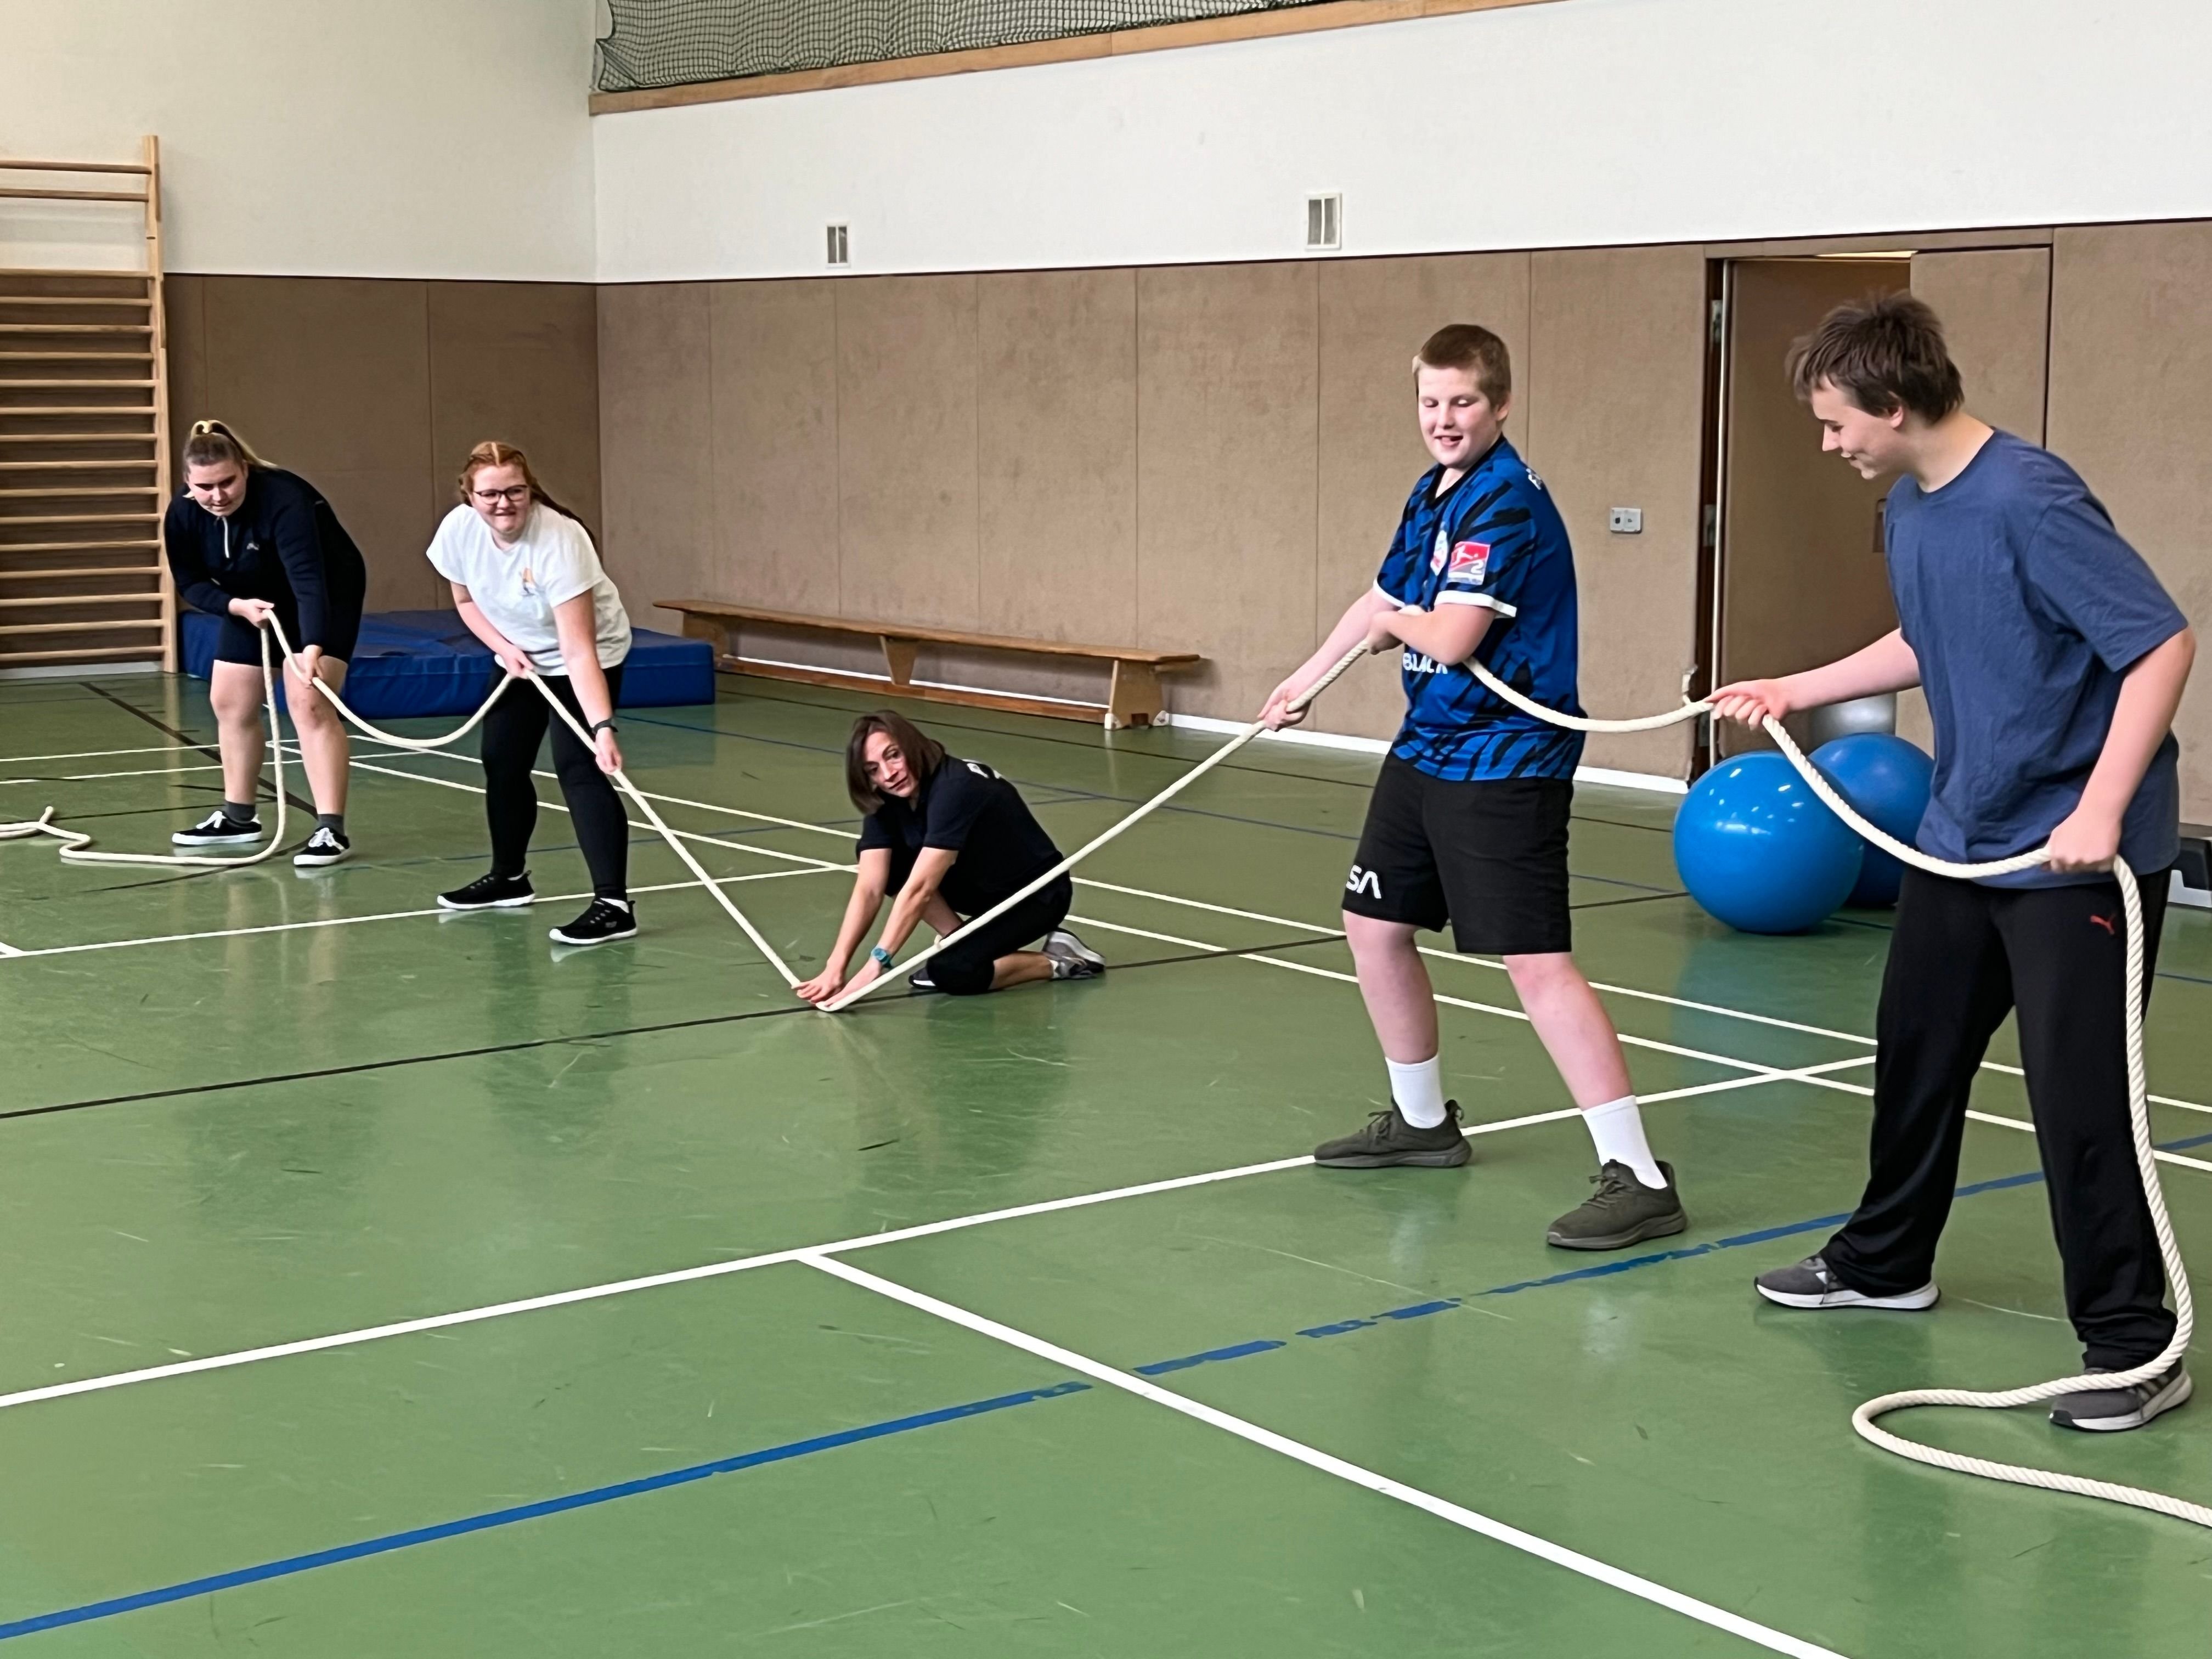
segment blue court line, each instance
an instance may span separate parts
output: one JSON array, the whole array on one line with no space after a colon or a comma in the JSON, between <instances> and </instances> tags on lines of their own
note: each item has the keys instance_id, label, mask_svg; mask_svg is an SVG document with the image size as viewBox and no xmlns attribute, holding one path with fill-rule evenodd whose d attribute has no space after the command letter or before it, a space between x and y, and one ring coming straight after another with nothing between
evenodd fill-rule
<instances>
[{"instance_id":1,"label":"blue court line","mask_svg":"<svg viewBox=\"0 0 2212 1659\"><path fill-rule=\"evenodd\" d=\"M87 1622L421 1545L626 1498L710 1478L1091 1389L1089 1382L1069 1381L805 1439L653 1475L375 1538L2 1624L0 1641Z\"/></svg>"},{"instance_id":2,"label":"blue court line","mask_svg":"<svg viewBox=\"0 0 2212 1659\"><path fill-rule=\"evenodd\" d=\"M83 1623L429 1543L638 1496L699 1480L1091 1389L1091 1383L1072 1380L865 1425L529 1504L380 1536L0 1625L0 1641ZM1606 1261L1539 1279L1512 1282L1462 1297L1431 1299L1296 1332L1301 1338L1324 1339L1454 1310L1479 1299L1601 1278L1834 1227L1848 1218L1837 1214L1734 1235L1698 1245ZM1139 1376L1154 1376L1288 1348L1284 1339L1257 1339L1131 1368ZM2039 1183L2042 1172L2031 1171L1960 1186L1954 1195L1960 1198ZM2212 1133L2160 1144L2169 1152L2212 1143Z\"/></svg>"}]
</instances>

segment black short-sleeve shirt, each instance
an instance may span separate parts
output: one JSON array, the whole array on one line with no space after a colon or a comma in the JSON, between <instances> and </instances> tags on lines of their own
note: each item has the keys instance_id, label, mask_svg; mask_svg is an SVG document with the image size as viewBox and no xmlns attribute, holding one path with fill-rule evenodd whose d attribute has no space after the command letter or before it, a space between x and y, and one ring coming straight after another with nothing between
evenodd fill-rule
<instances>
[{"instance_id":1,"label":"black short-sleeve shirt","mask_svg":"<svg viewBox=\"0 0 2212 1659\"><path fill-rule=\"evenodd\" d=\"M948 755L922 786L913 803L891 797L865 819L858 842L859 850L887 849L892 854L891 891L902 887L923 848L951 850L959 855L940 885L940 894L957 913L974 915L1001 901L1060 860L1060 853L1012 784L982 763Z\"/></svg>"}]
</instances>

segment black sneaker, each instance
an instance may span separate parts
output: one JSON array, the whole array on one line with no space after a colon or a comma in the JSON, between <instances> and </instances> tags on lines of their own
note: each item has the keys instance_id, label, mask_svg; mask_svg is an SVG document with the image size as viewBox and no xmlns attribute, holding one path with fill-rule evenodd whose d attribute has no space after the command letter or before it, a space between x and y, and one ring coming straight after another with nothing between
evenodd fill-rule
<instances>
[{"instance_id":1,"label":"black sneaker","mask_svg":"<svg viewBox=\"0 0 2212 1659\"><path fill-rule=\"evenodd\" d=\"M1097 977L1107 969L1104 957L1089 947L1077 936L1063 928L1050 932L1042 943L1042 951L1053 963L1052 977L1055 980L1081 980Z\"/></svg>"},{"instance_id":2,"label":"black sneaker","mask_svg":"<svg viewBox=\"0 0 2212 1659\"><path fill-rule=\"evenodd\" d=\"M590 946L635 937L637 928L633 906L628 901L595 897L586 910L571 922L550 930L549 937L557 943L574 946Z\"/></svg>"},{"instance_id":3,"label":"black sneaker","mask_svg":"<svg viewBox=\"0 0 2212 1659\"><path fill-rule=\"evenodd\" d=\"M1922 1310L1934 1306L1941 1294L1933 1281L1911 1291L1890 1295L1869 1294L1851 1288L1838 1279L1820 1255L1814 1255L1792 1266L1759 1275L1754 1284L1759 1296L1781 1305L1809 1310L1855 1307L1900 1310Z\"/></svg>"},{"instance_id":4,"label":"black sneaker","mask_svg":"<svg viewBox=\"0 0 2212 1659\"><path fill-rule=\"evenodd\" d=\"M345 835L327 826L319 826L295 857L293 861L295 866L304 868L321 867L336 864L350 856L350 841Z\"/></svg>"},{"instance_id":5,"label":"black sneaker","mask_svg":"<svg viewBox=\"0 0 2212 1659\"><path fill-rule=\"evenodd\" d=\"M534 891L526 872L516 876L504 876L495 873L488 874L462 887L438 895L439 906L450 910L468 911L493 908L514 908L526 906L534 902Z\"/></svg>"},{"instance_id":6,"label":"black sneaker","mask_svg":"<svg viewBox=\"0 0 2212 1659\"><path fill-rule=\"evenodd\" d=\"M1646 1188L1627 1164L1611 1160L1592 1179L1598 1190L1581 1206L1554 1221L1547 1233L1547 1243L1553 1247L1584 1250L1608 1250L1624 1248L1644 1240L1680 1233L1687 1228L1687 1218L1678 1197L1672 1167L1662 1160L1657 1165L1667 1183L1661 1188Z\"/></svg>"},{"instance_id":7,"label":"black sneaker","mask_svg":"<svg viewBox=\"0 0 2212 1659\"><path fill-rule=\"evenodd\" d=\"M1438 1168L1460 1166L1470 1161L1473 1153L1459 1125L1459 1109L1455 1102L1447 1102L1445 1121L1428 1129L1408 1124L1395 1106L1372 1115L1364 1130L1322 1144L1313 1154L1317 1168L1371 1169L1401 1165Z\"/></svg>"},{"instance_id":8,"label":"black sneaker","mask_svg":"<svg viewBox=\"0 0 2212 1659\"><path fill-rule=\"evenodd\" d=\"M921 966L914 969L906 976L910 991L915 994L934 994L938 988L931 975L929 965L926 963Z\"/></svg>"},{"instance_id":9,"label":"black sneaker","mask_svg":"<svg viewBox=\"0 0 2212 1659\"><path fill-rule=\"evenodd\" d=\"M172 835L172 845L190 848L248 845L260 841L264 832L258 818L241 822L230 818L219 808L197 824Z\"/></svg>"},{"instance_id":10,"label":"black sneaker","mask_svg":"<svg viewBox=\"0 0 2212 1659\"><path fill-rule=\"evenodd\" d=\"M2194 1386L2179 1358L2164 1373L2150 1380L2119 1388L2086 1390L2056 1397L2049 1402L2049 1419L2055 1425L2088 1431L2122 1431L2143 1426L2160 1415L2185 1403L2191 1396ZM2091 1375L2109 1368L2090 1367Z\"/></svg>"}]
</instances>

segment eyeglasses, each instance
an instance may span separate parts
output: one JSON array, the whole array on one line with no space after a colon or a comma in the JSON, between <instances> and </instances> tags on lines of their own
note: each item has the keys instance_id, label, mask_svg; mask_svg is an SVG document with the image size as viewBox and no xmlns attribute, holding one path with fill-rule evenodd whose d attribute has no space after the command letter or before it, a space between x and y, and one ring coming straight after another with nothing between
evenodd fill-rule
<instances>
[{"instance_id":1,"label":"eyeglasses","mask_svg":"<svg viewBox=\"0 0 2212 1659\"><path fill-rule=\"evenodd\" d=\"M471 492L477 501L487 506L504 502L510 505L517 505L527 499L531 493L529 486L524 485L496 489L477 489Z\"/></svg>"}]
</instances>

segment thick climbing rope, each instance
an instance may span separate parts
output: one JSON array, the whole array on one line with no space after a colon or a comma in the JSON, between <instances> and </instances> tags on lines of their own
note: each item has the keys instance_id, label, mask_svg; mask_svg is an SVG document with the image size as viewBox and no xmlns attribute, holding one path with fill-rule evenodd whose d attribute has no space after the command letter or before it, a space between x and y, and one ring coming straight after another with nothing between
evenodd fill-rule
<instances>
[{"instance_id":1,"label":"thick climbing rope","mask_svg":"<svg viewBox=\"0 0 2212 1659\"><path fill-rule=\"evenodd\" d=\"M284 750L278 724L275 674L269 646L271 631L295 678L312 684L345 720L380 743L415 751L429 751L452 744L482 722L494 705L518 679L527 679L544 698L553 712L588 750L595 746L593 738L535 672L520 675L509 671L465 724L436 738L413 738L384 731L354 711L329 684L306 672L278 619L271 613L262 634L263 669L276 775L277 814L276 831L268 847L252 855L238 859L100 853L85 850L92 837L54 824L51 806L34 822L0 826L0 841L44 833L64 842L59 856L68 861L209 867L245 867L271 857L282 844L285 826ZM757 927L702 866L623 770L617 769L611 776L788 986L799 983L796 975Z\"/></svg>"},{"instance_id":2,"label":"thick climbing rope","mask_svg":"<svg viewBox=\"0 0 2212 1659\"><path fill-rule=\"evenodd\" d=\"M877 978L817 1005L824 1012L836 1012L908 975L933 957L967 937L1054 881L1092 854L1126 832L1268 729L1263 722L1253 722L1158 794L1008 896L923 951L896 964ZM1370 651L1364 641L1349 651L1288 708L1291 714L1301 712Z\"/></svg>"},{"instance_id":3,"label":"thick climbing rope","mask_svg":"<svg viewBox=\"0 0 2212 1659\"><path fill-rule=\"evenodd\" d=\"M2160 1355L2129 1370L2076 1375L2002 1392L1923 1388L1893 1392L1864 1402L1853 1413L1852 1425L1860 1436L1883 1450L1933 1467L1984 1478L2131 1505L2211 1528L2212 1508L2148 1490L1949 1452L1907 1439L1881 1427L1877 1419L1916 1406L2000 1409L2029 1405L2078 1391L2124 1389L2160 1377L2187 1352L2193 1335L2193 1300L2158 1175L2148 1109L2143 1032L2145 933L2138 880L2122 858L2109 866L2120 890L2126 924L2125 1050L2132 1139L2137 1168L2175 1304L2177 1328ZM1896 839L1861 817L1810 762L1779 721L1769 716L1763 726L1817 797L1858 835L1898 860L1936 876L1970 881L2010 874L2048 863L2048 848L2001 860L1975 864L1948 864ZM1564 715L1535 702L1498 678L1478 660L1466 665L1486 688L1521 711L1573 731L1616 732L1656 729L1708 713L1711 702L1689 702L1662 715L1611 721Z\"/></svg>"}]
</instances>

